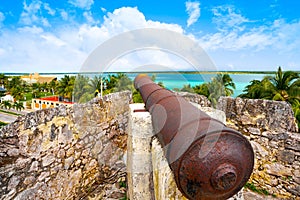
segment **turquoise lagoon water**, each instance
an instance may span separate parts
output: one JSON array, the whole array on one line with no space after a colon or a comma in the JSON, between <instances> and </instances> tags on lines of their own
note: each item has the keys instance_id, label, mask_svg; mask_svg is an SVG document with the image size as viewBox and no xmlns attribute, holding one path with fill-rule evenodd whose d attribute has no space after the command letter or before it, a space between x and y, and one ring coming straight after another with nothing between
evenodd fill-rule
<instances>
[{"instance_id":1,"label":"turquoise lagoon water","mask_svg":"<svg viewBox=\"0 0 300 200\"><path fill-rule=\"evenodd\" d=\"M178 73L172 74L174 73L149 73L147 74L151 76L151 75L155 74L156 78L156 82L163 82L164 86L168 89L181 88L185 85L186 85L190 84L192 87L207 82L211 81L212 78L216 76L216 74L204 74ZM266 76L273 75L271 74L256 74L250 73L252 74L229 74L235 84L236 88L234 91L233 97L235 97L242 93L246 86L250 84L250 81L255 80L261 80ZM131 79L135 79L133 78L138 74L128 74L128 75Z\"/></svg>"}]
</instances>

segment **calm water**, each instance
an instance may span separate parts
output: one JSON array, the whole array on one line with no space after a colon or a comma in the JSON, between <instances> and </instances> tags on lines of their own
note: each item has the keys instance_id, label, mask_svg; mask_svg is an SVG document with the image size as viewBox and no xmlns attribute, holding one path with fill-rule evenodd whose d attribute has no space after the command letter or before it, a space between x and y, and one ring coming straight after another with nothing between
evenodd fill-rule
<instances>
[{"instance_id":1,"label":"calm water","mask_svg":"<svg viewBox=\"0 0 300 200\"><path fill-rule=\"evenodd\" d=\"M154 82L163 82L164 86L169 89L180 88L181 88L185 85L190 84L191 86L195 86L207 82L211 81L211 78L216 76L216 74L178 74L160 73L156 73L156 81ZM250 81L255 79L258 80L262 80L265 76L269 75L273 75L271 74L229 74L236 86L236 90L235 88L234 93L232 96L235 97L242 93L246 86L249 85ZM133 79L137 75L135 74L129 74L129 77ZM151 76L153 74L147 74Z\"/></svg>"}]
</instances>

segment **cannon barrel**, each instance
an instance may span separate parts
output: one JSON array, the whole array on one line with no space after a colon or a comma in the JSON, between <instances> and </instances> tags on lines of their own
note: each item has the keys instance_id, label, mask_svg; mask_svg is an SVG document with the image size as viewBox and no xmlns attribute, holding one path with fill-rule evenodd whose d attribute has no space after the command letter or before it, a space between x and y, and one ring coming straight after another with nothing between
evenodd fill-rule
<instances>
[{"instance_id":1,"label":"cannon barrel","mask_svg":"<svg viewBox=\"0 0 300 200\"><path fill-rule=\"evenodd\" d=\"M150 112L152 120L153 129L159 140L163 148L165 156L172 171L177 185L182 194L189 199L226 199L237 193L245 184L249 178L252 172L254 163L254 154L250 142L240 133L227 127L221 122L212 118L205 113L201 111L182 97L177 95L172 92L161 87L153 82L150 77L144 74L140 74L135 78L134 83L135 88L139 91L145 104L145 108Z\"/></svg>"}]
</instances>

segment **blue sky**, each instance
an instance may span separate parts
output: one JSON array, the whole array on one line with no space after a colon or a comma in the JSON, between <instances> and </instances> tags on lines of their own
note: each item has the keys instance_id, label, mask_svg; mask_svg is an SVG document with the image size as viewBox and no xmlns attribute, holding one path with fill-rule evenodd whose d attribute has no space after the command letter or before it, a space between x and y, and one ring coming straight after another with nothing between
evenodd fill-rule
<instances>
[{"instance_id":1,"label":"blue sky","mask_svg":"<svg viewBox=\"0 0 300 200\"><path fill-rule=\"evenodd\" d=\"M276 70L278 66L282 66L284 70L300 70L300 16L299 12L300 2L288 0L232 0L228 1L214 0L185 1L153 0L149 1L143 0L68 0L64 1L46 0L0 0L0 72L78 72L88 56L95 48L116 35L132 30L143 28L162 28L178 32L193 39L207 52L218 70L233 71L251 70L256 71L269 71ZM121 58L114 64L115 69L122 71L130 70L130 66L145 65L152 63L163 64L167 66L176 66L178 70L190 70L189 66L185 66L182 62L170 56L158 51L159 52L139 52L134 55Z\"/></svg>"}]
</instances>

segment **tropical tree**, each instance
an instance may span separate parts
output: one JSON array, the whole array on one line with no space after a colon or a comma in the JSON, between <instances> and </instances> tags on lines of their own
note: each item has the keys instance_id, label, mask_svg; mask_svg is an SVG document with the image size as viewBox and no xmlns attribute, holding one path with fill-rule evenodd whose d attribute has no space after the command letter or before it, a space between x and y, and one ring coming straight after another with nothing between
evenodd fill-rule
<instances>
[{"instance_id":1,"label":"tropical tree","mask_svg":"<svg viewBox=\"0 0 300 200\"><path fill-rule=\"evenodd\" d=\"M294 100L292 104L292 108L294 113L294 115L296 119L298 124L298 128L300 129L300 101L298 100Z\"/></svg>"},{"instance_id":2,"label":"tropical tree","mask_svg":"<svg viewBox=\"0 0 300 200\"><path fill-rule=\"evenodd\" d=\"M224 90L225 96L229 96L233 95L235 87L235 84L229 74L218 74L215 78L217 82L221 83L223 87L222 87Z\"/></svg>"},{"instance_id":3,"label":"tropical tree","mask_svg":"<svg viewBox=\"0 0 300 200\"><path fill-rule=\"evenodd\" d=\"M188 85L184 85L183 88L182 87L180 91L185 92L194 93L194 89L192 88L190 84L186 84Z\"/></svg>"},{"instance_id":4,"label":"tropical tree","mask_svg":"<svg viewBox=\"0 0 300 200\"><path fill-rule=\"evenodd\" d=\"M1 73L0 76L0 88L3 84L4 88L7 84L8 82L8 77L3 73Z\"/></svg>"},{"instance_id":5,"label":"tropical tree","mask_svg":"<svg viewBox=\"0 0 300 200\"><path fill-rule=\"evenodd\" d=\"M105 80L102 79L105 79L101 77L103 76L94 76L96 77L92 77L94 78L90 80L89 84L90 90L94 95L96 97L101 91L101 86L103 91L104 88L104 84L105 85L107 84ZM101 82L102 80L102 84Z\"/></svg>"},{"instance_id":6,"label":"tropical tree","mask_svg":"<svg viewBox=\"0 0 300 200\"><path fill-rule=\"evenodd\" d=\"M58 89L58 94L64 98L70 101L72 100L72 96L74 88L75 78L75 76L73 76L65 75L59 82L57 89Z\"/></svg>"},{"instance_id":7,"label":"tropical tree","mask_svg":"<svg viewBox=\"0 0 300 200\"><path fill-rule=\"evenodd\" d=\"M133 81L125 74L119 74L117 78L118 78L117 81L115 88L112 90L115 92L127 90L132 91L134 91Z\"/></svg>"},{"instance_id":8,"label":"tropical tree","mask_svg":"<svg viewBox=\"0 0 300 200\"><path fill-rule=\"evenodd\" d=\"M122 78L123 74L121 73L116 74L118 75L113 74L109 74L107 78L104 79L105 85L106 85L106 89L111 92L112 92L114 88L115 88L119 79Z\"/></svg>"},{"instance_id":9,"label":"tropical tree","mask_svg":"<svg viewBox=\"0 0 300 200\"><path fill-rule=\"evenodd\" d=\"M90 79L89 78L89 77L82 75L78 75L76 78L74 86L74 101L79 103L83 103L88 101L92 99L93 98L93 94L89 84Z\"/></svg>"},{"instance_id":10,"label":"tropical tree","mask_svg":"<svg viewBox=\"0 0 300 200\"><path fill-rule=\"evenodd\" d=\"M11 96L12 95L16 101L23 100L24 98L25 88L20 86L16 86L10 89Z\"/></svg>"},{"instance_id":11,"label":"tropical tree","mask_svg":"<svg viewBox=\"0 0 300 200\"><path fill-rule=\"evenodd\" d=\"M243 93L238 96L242 98L259 99L272 99L273 97L273 90L271 90L269 89L273 87L268 77L267 77L261 80L254 80L250 81L250 85L247 85L243 91L245 93Z\"/></svg>"},{"instance_id":12,"label":"tropical tree","mask_svg":"<svg viewBox=\"0 0 300 200\"><path fill-rule=\"evenodd\" d=\"M299 112L300 92L300 77L298 72L289 71L283 72L280 66L274 76L268 76L264 77L262 81L254 80L250 82L251 84L245 87L244 93L239 96L245 98L267 99L279 101L286 101L290 103L294 112L294 113L299 125L300 119Z\"/></svg>"},{"instance_id":13,"label":"tropical tree","mask_svg":"<svg viewBox=\"0 0 300 200\"><path fill-rule=\"evenodd\" d=\"M208 83L208 88L209 92L208 99L210 100L213 107L216 107L218 100L221 96L225 96L225 88L222 82L217 79L218 78L213 78L211 82Z\"/></svg>"},{"instance_id":14,"label":"tropical tree","mask_svg":"<svg viewBox=\"0 0 300 200\"><path fill-rule=\"evenodd\" d=\"M9 82L8 80L7 89L9 90L15 87L19 86L24 87L26 85L24 81L22 80L20 76L13 76L11 80Z\"/></svg>"},{"instance_id":15,"label":"tropical tree","mask_svg":"<svg viewBox=\"0 0 300 200\"><path fill-rule=\"evenodd\" d=\"M210 93L209 90L208 85L210 84L206 83L202 83L204 84L197 85L194 87L193 88L195 92L195 93L206 96L207 97L208 97Z\"/></svg>"},{"instance_id":16,"label":"tropical tree","mask_svg":"<svg viewBox=\"0 0 300 200\"><path fill-rule=\"evenodd\" d=\"M300 100L300 77L298 73L296 72L290 71L282 72L282 71L281 67L279 67L277 72L274 77L271 77L270 80L273 86L273 91L274 97L273 95L273 100L286 101L292 101L296 99Z\"/></svg>"},{"instance_id":17,"label":"tropical tree","mask_svg":"<svg viewBox=\"0 0 300 200\"><path fill-rule=\"evenodd\" d=\"M56 93L56 89L58 86L58 81L55 79L51 81L48 85L48 86L50 90L53 95Z\"/></svg>"},{"instance_id":18,"label":"tropical tree","mask_svg":"<svg viewBox=\"0 0 300 200\"><path fill-rule=\"evenodd\" d=\"M211 82L205 83L200 85L196 85L193 89L196 93L203 95L205 95L211 102L214 107L215 107L220 96L231 96L233 93L235 88L235 84L229 74L217 74L217 76L212 78Z\"/></svg>"},{"instance_id":19,"label":"tropical tree","mask_svg":"<svg viewBox=\"0 0 300 200\"><path fill-rule=\"evenodd\" d=\"M19 110L20 112L23 108L24 109L23 103L21 102L16 102L18 101L14 102L15 103L11 106L14 108L18 111Z\"/></svg>"},{"instance_id":20,"label":"tropical tree","mask_svg":"<svg viewBox=\"0 0 300 200\"><path fill-rule=\"evenodd\" d=\"M1 108L10 109L12 106L12 104L8 101L2 101L1 104Z\"/></svg>"},{"instance_id":21,"label":"tropical tree","mask_svg":"<svg viewBox=\"0 0 300 200\"><path fill-rule=\"evenodd\" d=\"M250 85L246 86L245 93L241 94L240 97L253 98L260 98L273 100L280 101L289 101L292 105L295 100L300 100L300 77L298 73L292 71L288 71L284 72L282 70L280 66L276 72L275 76L268 76L264 77L262 81L254 80L250 82Z\"/></svg>"},{"instance_id":22,"label":"tropical tree","mask_svg":"<svg viewBox=\"0 0 300 200\"><path fill-rule=\"evenodd\" d=\"M44 83L40 83L40 90L43 92L48 92L49 90L48 83L46 82L42 82Z\"/></svg>"}]
</instances>

